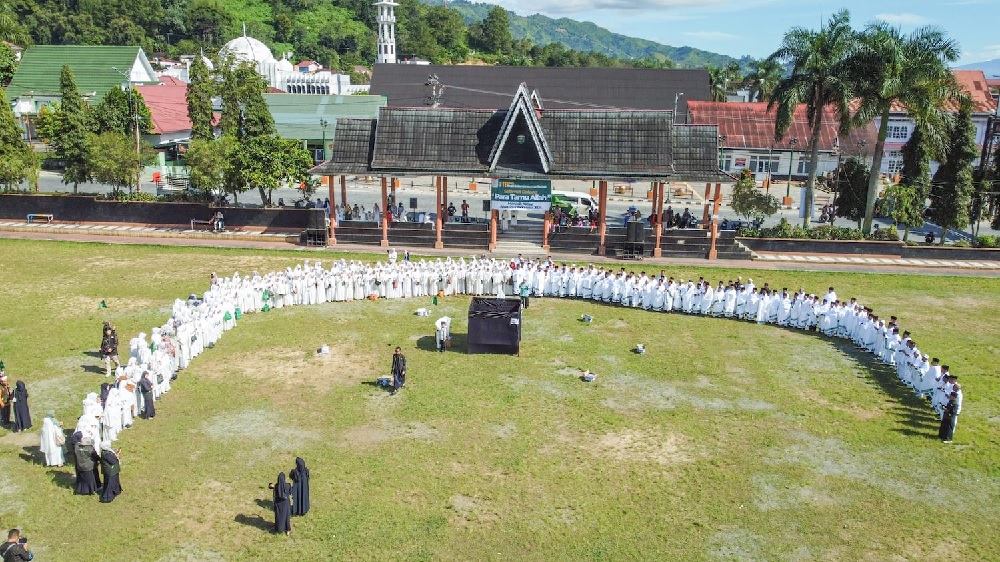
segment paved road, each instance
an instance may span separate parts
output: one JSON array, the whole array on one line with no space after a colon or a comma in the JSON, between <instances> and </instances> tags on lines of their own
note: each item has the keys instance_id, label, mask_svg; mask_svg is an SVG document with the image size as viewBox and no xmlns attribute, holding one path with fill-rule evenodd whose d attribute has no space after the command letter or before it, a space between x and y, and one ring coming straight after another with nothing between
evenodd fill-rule
<instances>
[{"instance_id":1,"label":"paved road","mask_svg":"<svg viewBox=\"0 0 1000 562\"><path fill-rule=\"evenodd\" d=\"M472 217L487 217L488 213L482 211L482 201L488 199L489 183L478 183L476 192L469 191L469 184L478 178L458 177L449 179L449 201L459 208L463 199L470 203ZM409 198L417 198L417 209L421 211L433 211L435 200L433 176L402 178L402 187L397 190L397 196L409 210ZM648 183L622 184L633 189L633 194L609 194L608 208L611 217L620 217L634 204L646 217L651 212L651 202L644 198ZM348 176L348 203L358 203L368 210L382 198L378 177L367 182L362 178ZM678 213L689 207L694 217L702 218L704 185L690 184L693 194L681 197L669 193L665 206L669 204ZM62 183L60 174L43 170L40 175L39 190L43 192L72 193L73 187ZM774 226L783 218L794 224L799 224L798 209L798 190L793 188L791 192L793 204L791 209L782 209L765 221L765 226ZM593 182L572 180L553 180L553 190L587 193ZM273 191L272 200L276 203L281 199L289 206L300 197L300 192L294 189L284 188ZM940 228L930 223L912 230L910 240L923 242L925 234L930 231L939 237ZM97 183L86 183L79 186L79 193L101 194L110 192L112 187ZM253 190L238 196L238 205L260 206L261 202L258 192ZM948 241L971 240L971 232L967 231L949 231ZM720 209L720 218L735 220L741 218L725 203ZM151 176L143 177L142 190L151 193L156 191ZM999 235L1000 231L991 229L988 222L982 222L980 234ZM841 227L857 227L856 223L839 217L834 224ZM731 184L722 184L723 202L728 201ZM324 186L319 189L316 196L326 198L331 196L330 190ZM876 223L881 228L893 227L891 221L877 218ZM527 221L541 221L541 214L528 214ZM337 183L333 190L334 199L340 202L340 189ZM773 194L780 197L784 194L782 186L776 186ZM817 192L817 199L829 198L828 194Z\"/></svg>"}]
</instances>

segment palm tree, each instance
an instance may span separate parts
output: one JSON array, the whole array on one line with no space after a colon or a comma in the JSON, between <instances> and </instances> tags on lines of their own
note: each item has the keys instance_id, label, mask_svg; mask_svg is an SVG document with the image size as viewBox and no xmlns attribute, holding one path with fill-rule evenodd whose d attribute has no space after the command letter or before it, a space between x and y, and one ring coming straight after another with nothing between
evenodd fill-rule
<instances>
[{"instance_id":1,"label":"palm tree","mask_svg":"<svg viewBox=\"0 0 1000 562\"><path fill-rule=\"evenodd\" d=\"M783 76L784 70L776 61L769 59L754 60L749 63L749 72L745 75L744 80L748 85L750 93L749 98L750 101L769 101L778 83Z\"/></svg>"},{"instance_id":2,"label":"palm tree","mask_svg":"<svg viewBox=\"0 0 1000 562\"><path fill-rule=\"evenodd\" d=\"M839 132L846 133L851 126L850 102L854 94L854 48L856 33L851 29L849 11L841 10L831 17L821 29L817 31L796 27L786 33L780 46L768 59L774 63L791 65L791 73L778 83L768 105L768 111L777 106L775 126L775 140L780 143L791 124L795 110L800 104L806 104L808 121L811 131L809 146L810 158L805 201L800 202L808 212L804 213L803 226L808 227L813 205L813 196L819 153L819 141L826 109L832 110L839 123Z\"/></svg>"},{"instance_id":3,"label":"palm tree","mask_svg":"<svg viewBox=\"0 0 1000 562\"><path fill-rule=\"evenodd\" d=\"M921 130L929 135L932 144L939 143L934 137L943 133L941 105L945 99L965 97L947 65L959 59L959 49L956 42L946 37L942 31L933 27L922 27L906 35L884 22L876 22L868 26L863 34L856 70L859 87L860 104L854 119L856 124L863 125L879 118L879 131L871 167L863 231L870 233L880 178L880 171L891 111L894 106L903 107Z\"/></svg>"},{"instance_id":4,"label":"palm tree","mask_svg":"<svg viewBox=\"0 0 1000 562\"><path fill-rule=\"evenodd\" d=\"M721 102L726 101L730 88L732 82L740 79L741 71L739 63L734 60L724 67L709 65L705 67L709 71L710 87L712 101Z\"/></svg>"}]
</instances>

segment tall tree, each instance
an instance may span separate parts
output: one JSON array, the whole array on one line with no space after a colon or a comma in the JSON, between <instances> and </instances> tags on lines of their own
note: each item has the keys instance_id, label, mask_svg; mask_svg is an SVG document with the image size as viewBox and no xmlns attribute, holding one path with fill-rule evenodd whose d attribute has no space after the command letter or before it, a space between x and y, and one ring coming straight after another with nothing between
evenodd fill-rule
<instances>
[{"instance_id":1,"label":"tall tree","mask_svg":"<svg viewBox=\"0 0 1000 562\"><path fill-rule=\"evenodd\" d=\"M215 93L215 82L207 65L201 56L195 56L189 71L190 80L186 93L186 98L188 114L192 124L191 140L210 140L214 138L213 125L213 105L212 98Z\"/></svg>"},{"instance_id":2,"label":"tall tree","mask_svg":"<svg viewBox=\"0 0 1000 562\"><path fill-rule=\"evenodd\" d=\"M761 221L766 217L772 215L778 211L780 207L778 200L772 195L764 192L757 187L755 178L749 169L744 168L740 173L738 181L733 186L731 197L731 207L739 215L749 220L751 219Z\"/></svg>"},{"instance_id":3,"label":"tall tree","mask_svg":"<svg viewBox=\"0 0 1000 562\"><path fill-rule=\"evenodd\" d=\"M0 8L0 42L5 41L18 45L23 46L27 45L30 41L28 30L22 23L17 14L5 3Z\"/></svg>"},{"instance_id":4,"label":"tall tree","mask_svg":"<svg viewBox=\"0 0 1000 562\"><path fill-rule=\"evenodd\" d=\"M870 172L866 163L859 159L852 157L842 163L836 175L837 181L835 208L836 216L848 219L857 222L859 229L864 217L865 199Z\"/></svg>"},{"instance_id":5,"label":"tall tree","mask_svg":"<svg viewBox=\"0 0 1000 562\"><path fill-rule=\"evenodd\" d=\"M7 87L17 69L19 62L13 49L5 43L0 42L0 87Z\"/></svg>"},{"instance_id":6,"label":"tall tree","mask_svg":"<svg viewBox=\"0 0 1000 562\"><path fill-rule=\"evenodd\" d=\"M192 36L203 45L214 46L221 42L225 30L232 26L234 19L226 5L218 0L193 0L188 3L184 19L185 27Z\"/></svg>"},{"instance_id":7,"label":"tall tree","mask_svg":"<svg viewBox=\"0 0 1000 562\"><path fill-rule=\"evenodd\" d=\"M24 141L21 129L18 125L11 107L7 102L4 90L0 87L0 183L8 187L18 185L30 176L30 170L38 165L35 153L28 143Z\"/></svg>"},{"instance_id":8,"label":"tall tree","mask_svg":"<svg viewBox=\"0 0 1000 562\"><path fill-rule=\"evenodd\" d=\"M947 231L951 228L965 228L969 222L969 209L973 187L973 175L972 162L979 156L975 139L975 127L971 118L971 102L965 100L960 103L960 109L951 122L949 139L946 159L939 167L933 178L931 195L934 209L933 219L941 228L941 245L945 242Z\"/></svg>"},{"instance_id":9,"label":"tall tree","mask_svg":"<svg viewBox=\"0 0 1000 562\"><path fill-rule=\"evenodd\" d=\"M63 184L73 184L75 194L78 190L78 184L90 180L90 173L88 169L89 153L88 109L76 85L75 78L69 65L63 65L60 78L60 88L61 102L56 130L52 140L56 155L66 163L62 178Z\"/></svg>"},{"instance_id":10,"label":"tall tree","mask_svg":"<svg viewBox=\"0 0 1000 562\"><path fill-rule=\"evenodd\" d=\"M839 133L846 133L851 127L850 102L855 91L852 82L854 61L853 50L856 34L851 28L849 11L841 10L831 17L819 31L796 27L787 32L780 47L768 58L773 62L792 64L791 73L778 84L768 106L769 111L776 106L775 141L781 141L791 124L795 109L801 104L806 104L808 122L811 129L809 146L810 160L804 201L800 202L805 210L803 226L808 227L813 208L814 190L819 153L819 142L825 110L830 108L839 122Z\"/></svg>"},{"instance_id":11,"label":"tall tree","mask_svg":"<svg viewBox=\"0 0 1000 562\"><path fill-rule=\"evenodd\" d=\"M859 87L860 105L855 116L855 122L860 125L879 119L879 132L872 162L872 173L869 182L863 231L870 232L879 185L879 177L888 129L890 112L894 106L903 107L914 121L924 127L924 132L932 136L940 130L940 107L945 98L962 96L948 65L957 60L960 53L957 43L949 38L939 29L932 27L920 28L905 36L898 29L884 22L876 22L868 26L863 34L854 75Z\"/></svg>"},{"instance_id":12,"label":"tall tree","mask_svg":"<svg viewBox=\"0 0 1000 562\"><path fill-rule=\"evenodd\" d=\"M109 131L98 134L89 134L91 148L88 169L95 180L105 184L112 185L115 191L121 191L127 187L130 193L135 185L136 179L144 166L152 163L155 158L155 152L144 142L137 153L133 137L117 131Z\"/></svg>"},{"instance_id":13,"label":"tall tree","mask_svg":"<svg viewBox=\"0 0 1000 562\"><path fill-rule=\"evenodd\" d=\"M133 138L135 134L135 127L138 122L139 134L148 134L152 132L153 125L150 111L146 105L142 96L135 87L130 86L128 91L119 88L112 88L100 102L90 112L91 129L93 133L117 132Z\"/></svg>"},{"instance_id":14,"label":"tall tree","mask_svg":"<svg viewBox=\"0 0 1000 562\"><path fill-rule=\"evenodd\" d=\"M749 64L749 72L745 75L744 80L748 85L750 93L749 97L750 101L756 101L761 102L770 100L775 89L778 83L782 78L785 70L775 61L771 59L763 59L759 60L755 59Z\"/></svg>"},{"instance_id":15,"label":"tall tree","mask_svg":"<svg viewBox=\"0 0 1000 562\"><path fill-rule=\"evenodd\" d=\"M890 189L886 196L893 199L892 212L895 222L906 225L903 240L906 241L912 228L924 226L924 210L927 198L930 193L930 163L932 150L931 140L923 131L924 125L918 125L901 151L903 164L900 174L901 176L900 189Z\"/></svg>"},{"instance_id":16,"label":"tall tree","mask_svg":"<svg viewBox=\"0 0 1000 562\"><path fill-rule=\"evenodd\" d=\"M509 16L506 10L499 6L493 6L483 20L481 25L483 48L491 53L500 54L509 52L512 48L513 40L510 28Z\"/></svg>"},{"instance_id":17,"label":"tall tree","mask_svg":"<svg viewBox=\"0 0 1000 562\"><path fill-rule=\"evenodd\" d=\"M276 130L273 118L263 96L267 85L263 78L250 63L244 62L233 67L231 61L220 62L222 76L221 93L223 105L222 121L221 123L224 134L229 134L241 141L249 138L274 134Z\"/></svg>"}]
</instances>

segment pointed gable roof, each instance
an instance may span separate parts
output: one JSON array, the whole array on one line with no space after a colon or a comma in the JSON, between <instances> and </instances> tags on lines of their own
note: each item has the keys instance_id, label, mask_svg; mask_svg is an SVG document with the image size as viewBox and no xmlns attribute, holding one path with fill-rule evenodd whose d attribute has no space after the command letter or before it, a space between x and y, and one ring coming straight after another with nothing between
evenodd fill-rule
<instances>
[{"instance_id":1,"label":"pointed gable roof","mask_svg":"<svg viewBox=\"0 0 1000 562\"><path fill-rule=\"evenodd\" d=\"M17 70L7 90L8 99L26 95L56 97L60 95L60 79L62 66L67 65L72 69L79 91L85 96L95 94L90 103L98 103L109 90L129 81L136 85L143 84L154 84L159 82L143 50L137 46L53 45L33 45L25 50ZM123 77L116 69L129 73L129 78Z\"/></svg>"},{"instance_id":2,"label":"pointed gable roof","mask_svg":"<svg viewBox=\"0 0 1000 562\"><path fill-rule=\"evenodd\" d=\"M531 100L532 97L537 98L534 94L529 94L526 84L522 82L515 93L512 103L506 113L498 135L489 156L489 170L494 171L520 117L523 117L525 125L539 159L543 173L550 173L552 166L552 153L545 138L543 130L538 118L535 105Z\"/></svg>"}]
</instances>

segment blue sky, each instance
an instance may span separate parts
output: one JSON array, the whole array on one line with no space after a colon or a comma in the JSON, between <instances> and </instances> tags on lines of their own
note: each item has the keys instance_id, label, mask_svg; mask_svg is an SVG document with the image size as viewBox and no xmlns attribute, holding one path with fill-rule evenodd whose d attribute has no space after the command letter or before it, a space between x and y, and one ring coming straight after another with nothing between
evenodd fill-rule
<instances>
[{"instance_id":1,"label":"blue sky","mask_svg":"<svg viewBox=\"0 0 1000 562\"><path fill-rule=\"evenodd\" d=\"M926 25L938 25L962 46L962 57L958 64L962 64L1000 58L1000 34L996 25L1000 20L1000 3L995 0L941 0L934 2L926 0L841 0L833 1L811 0L492 0L497 4L522 15L540 13L555 18L564 17L593 22L614 32L647 39L674 46L689 46L738 57L745 54L764 58L777 48L785 31L796 26L816 29L827 16L842 8L850 10L852 25L861 29L869 22L879 19L898 25L904 32Z\"/></svg>"}]
</instances>

